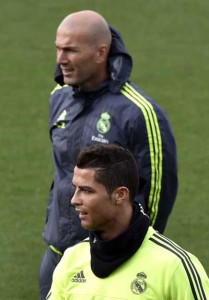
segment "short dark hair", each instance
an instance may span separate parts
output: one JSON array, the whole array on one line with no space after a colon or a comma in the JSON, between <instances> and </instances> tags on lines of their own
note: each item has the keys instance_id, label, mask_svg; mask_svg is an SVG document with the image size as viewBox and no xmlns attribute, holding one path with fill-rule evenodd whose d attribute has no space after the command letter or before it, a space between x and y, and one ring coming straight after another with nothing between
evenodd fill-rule
<instances>
[{"instance_id":1,"label":"short dark hair","mask_svg":"<svg viewBox=\"0 0 209 300\"><path fill-rule=\"evenodd\" d=\"M117 187L124 186L129 189L130 197L130 201L133 201L138 189L139 183L139 178L137 165L135 160L132 154L129 150L117 145L110 144L106 145L101 144L97 144L83 149L79 154L77 158L77 167L81 169L92 168L96 170L95 177L96 181L104 185L106 189L109 197Z\"/></svg>"}]
</instances>

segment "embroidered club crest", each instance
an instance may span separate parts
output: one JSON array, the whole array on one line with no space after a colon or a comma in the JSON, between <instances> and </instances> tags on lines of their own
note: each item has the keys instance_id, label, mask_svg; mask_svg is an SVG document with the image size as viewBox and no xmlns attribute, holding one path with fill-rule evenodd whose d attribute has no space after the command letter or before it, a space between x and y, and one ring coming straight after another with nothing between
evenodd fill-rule
<instances>
[{"instance_id":1,"label":"embroidered club crest","mask_svg":"<svg viewBox=\"0 0 209 300\"><path fill-rule=\"evenodd\" d=\"M109 113L106 112L101 114L101 118L98 121L96 125L96 127L98 131L99 132L103 134L107 133L110 129L111 125L110 122L110 118L111 118L109 114Z\"/></svg>"},{"instance_id":2,"label":"embroidered club crest","mask_svg":"<svg viewBox=\"0 0 209 300\"><path fill-rule=\"evenodd\" d=\"M134 294L140 294L144 292L146 290L147 286L145 279L147 278L147 275L145 273L141 272L139 273L138 273L136 277L137 277L131 284L131 289Z\"/></svg>"}]
</instances>

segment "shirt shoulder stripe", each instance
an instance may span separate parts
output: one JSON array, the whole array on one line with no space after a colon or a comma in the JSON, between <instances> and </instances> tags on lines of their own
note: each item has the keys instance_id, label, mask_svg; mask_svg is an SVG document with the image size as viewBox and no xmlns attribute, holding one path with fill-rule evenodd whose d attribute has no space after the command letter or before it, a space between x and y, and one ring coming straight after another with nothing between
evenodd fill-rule
<instances>
[{"instance_id":1,"label":"shirt shoulder stripe","mask_svg":"<svg viewBox=\"0 0 209 300\"><path fill-rule=\"evenodd\" d=\"M187 252L185 250L175 243L167 238L163 236L158 233L155 233L150 239L151 241L160 246L166 249L174 254L180 259L185 270L189 281L190 283L191 289L195 300L207 300L199 274L195 266Z\"/></svg>"}]
</instances>

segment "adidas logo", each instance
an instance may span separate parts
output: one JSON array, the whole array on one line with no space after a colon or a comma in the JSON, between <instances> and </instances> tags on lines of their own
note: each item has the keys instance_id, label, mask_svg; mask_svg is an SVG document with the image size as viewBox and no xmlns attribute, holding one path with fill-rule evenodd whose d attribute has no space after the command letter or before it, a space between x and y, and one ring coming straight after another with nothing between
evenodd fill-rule
<instances>
[{"instance_id":1,"label":"adidas logo","mask_svg":"<svg viewBox=\"0 0 209 300\"><path fill-rule=\"evenodd\" d=\"M81 271L74 276L71 281L73 282L77 282L82 283L86 282L86 281L83 270Z\"/></svg>"}]
</instances>

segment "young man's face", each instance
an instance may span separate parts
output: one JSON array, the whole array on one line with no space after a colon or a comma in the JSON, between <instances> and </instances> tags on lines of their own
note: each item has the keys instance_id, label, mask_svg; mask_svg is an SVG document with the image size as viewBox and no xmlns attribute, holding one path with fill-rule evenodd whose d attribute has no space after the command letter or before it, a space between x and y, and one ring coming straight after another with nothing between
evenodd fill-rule
<instances>
[{"instance_id":1,"label":"young man's face","mask_svg":"<svg viewBox=\"0 0 209 300\"><path fill-rule=\"evenodd\" d=\"M75 166L74 173L72 182L76 189L75 193L71 201L71 202L75 207L76 211L78 211L80 220L83 227L89 230L96 231L107 232L112 230L117 223L117 214L114 196L114 191L111 197L107 194L106 188L101 184L95 181L95 169L80 169Z\"/></svg>"},{"instance_id":2,"label":"young man's face","mask_svg":"<svg viewBox=\"0 0 209 300\"><path fill-rule=\"evenodd\" d=\"M81 88L88 89L95 88L99 82L100 74L100 68L97 59L99 54L99 50L96 46L89 43L87 37L81 32L73 30L63 31L62 29L58 29L55 43L57 50L57 62L60 66L62 70L63 75L65 84L77 86Z\"/></svg>"}]
</instances>

